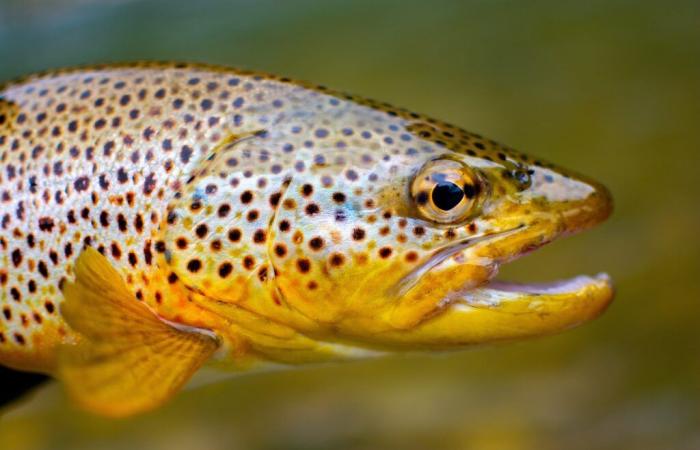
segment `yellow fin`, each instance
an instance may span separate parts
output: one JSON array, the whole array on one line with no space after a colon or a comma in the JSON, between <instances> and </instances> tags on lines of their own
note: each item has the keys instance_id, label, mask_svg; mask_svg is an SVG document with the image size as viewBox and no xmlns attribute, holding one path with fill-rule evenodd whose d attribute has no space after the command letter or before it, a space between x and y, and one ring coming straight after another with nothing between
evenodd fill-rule
<instances>
[{"instance_id":1,"label":"yellow fin","mask_svg":"<svg viewBox=\"0 0 700 450\"><path fill-rule=\"evenodd\" d=\"M88 247L79 257L75 266L76 282L67 284L64 289L65 299L61 307L62 314L67 323L82 336L77 345L64 345L60 351L58 376L64 383L68 392L79 405L93 412L115 417L126 416L155 408L165 402L177 392L218 347L216 338L193 329L181 330L162 321L142 303L138 302L128 290L120 275L103 255Z\"/></svg>"}]
</instances>

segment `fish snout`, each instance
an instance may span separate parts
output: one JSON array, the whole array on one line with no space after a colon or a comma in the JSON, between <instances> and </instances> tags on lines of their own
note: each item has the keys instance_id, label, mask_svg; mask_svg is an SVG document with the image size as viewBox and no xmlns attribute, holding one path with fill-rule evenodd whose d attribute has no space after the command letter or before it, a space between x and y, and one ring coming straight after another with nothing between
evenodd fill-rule
<instances>
[{"instance_id":1,"label":"fish snout","mask_svg":"<svg viewBox=\"0 0 700 450\"><path fill-rule=\"evenodd\" d=\"M531 188L522 194L530 201L539 205L543 212L556 214L556 221L561 234L570 234L589 229L607 219L613 211L613 200L610 191L602 184L584 176L565 171L558 172L553 169L541 168L533 173L533 182Z\"/></svg>"}]
</instances>

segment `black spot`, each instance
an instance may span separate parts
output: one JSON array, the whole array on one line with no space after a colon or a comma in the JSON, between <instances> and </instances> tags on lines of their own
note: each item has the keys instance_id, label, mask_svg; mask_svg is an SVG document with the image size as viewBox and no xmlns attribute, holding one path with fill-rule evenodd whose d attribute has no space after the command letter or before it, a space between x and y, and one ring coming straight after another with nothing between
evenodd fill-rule
<instances>
[{"instance_id":1,"label":"black spot","mask_svg":"<svg viewBox=\"0 0 700 450\"><path fill-rule=\"evenodd\" d=\"M297 261L297 266L300 272L305 273L309 272L310 268L310 263L308 259L300 259L298 260Z\"/></svg>"},{"instance_id":2,"label":"black spot","mask_svg":"<svg viewBox=\"0 0 700 450\"><path fill-rule=\"evenodd\" d=\"M228 236L229 240L233 242L238 242L241 238L241 231L238 229L233 229L229 231Z\"/></svg>"},{"instance_id":3,"label":"black spot","mask_svg":"<svg viewBox=\"0 0 700 450\"><path fill-rule=\"evenodd\" d=\"M424 191L420 191L417 195L416 198L416 202L420 205L424 205L428 202L429 198L428 193Z\"/></svg>"},{"instance_id":4,"label":"black spot","mask_svg":"<svg viewBox=\"0 0 700 450\"><path fill-rule=\"evenodd\" d=\"M128 224L126 219L124 215L120 213L117 218L118 226L120 231L122 232L126 232L127 230Z\"/></svg>"},{"instance_id":5,"label":"black spot","mask_svg":"<svg viewBox=\"0 0 700 450\"><path fill-rule=\"evenodd\" d=\"M386 258L390 256L392 253L392 249L389 247L382 247L379 251L379 253L382 258Z\"/></svg>"},{"instance_id":6,"label":"black spot","mask_svg":"<svg viewBox=\"0 0 700 450\"><path fill-rule=\"evenodd\" d=\"M281 197L281 193L278 192L271 195L269 199L269 202L272 207L276 207L278 204Z\"/></svg>"},{"instance_id":7,"label":"black spot","mask_svg":"<svg viewBox=\"0 0 700 450\"><path fill-rule=\"evenodd\" d=\"M330 261L331 265L336 266L341 266L344 262L344 256L341 254L336 253L331 256Z\"/></svg>"},{"instance_id":8,"label":"black spot","mask_svg":"<svg viewBox=\"0 0 700 450\"><path fill-rule=\"evenodd\" d=\"M200 238L204 238L208 232L208 228L206 224L201 224L196 227L195 231L196 235Z\"/></svg>"},{"instance_id":9,"label":"black spot","mask_svg":"<svg viewBox=\"0 0 700 450\"><path fill-rule=\"evenodd\" d=\"M232 264L228 262L223 262L220 266L218 270L219 275L222 279L223 278L227 277L232 272L233 268Z\"/></svg>"},{"instance_id":10,"label":"black spot","mask_svg":"<svg viewBox=\"0 0 700 450\"><path fill-rule=\"evenodd\" d=\"M226 204L224 204L220 206L218 210L218 216L223 218L224 217L229 213L231 209L230 205Z\"/></svg>"},{"instance_id":11,"label":"black spot","mask_svg":"<svg viewBox=\"0 0 700 450\"><path fill-rule=\"evenodd\" d=\"M103 227L108 227L109 225L109 215L107 211L102 211L100 214L100 222Z\"/></svg>"},{"instance_id":12,"label":"black spot","mask_svg":"<svg viewBox=\"0 0 700 450\"><path fill-rule=\"evenodd\" d=\"M282 244L277 244L274 249L276 255L280 257L284 257L286 254L286 249L284 245Z\"/></svg>"},{"instance_id":13,"label":"black spot","mask_svg":"<svg viewBox=\"0 0 700 450\"><path fill-rule=\"evenodd\" d=\"M192 259L187 263L187 267L188 271L195 273L199 271L201 268L201 261L197 259Z\"/></svg>"},{"instance_id":14,"label":"black spot","mask_svg":"<svg viewBox=\"0 0 700 450\"><path fill-rule=\"evenodd\" d=\"M468 183L467 183L463 185L463 192L467 199L471 199L475 197L477 190L476 186Z\"/></svg>"},{"instance_id":15,"label":"black spot","mask_svg":"<svg viewBox=\"0 0 700 450\"><path fill-rule=\"evenodd\" d=\"M265 242L266 236L265 231L261 229L259 229L255 231L253 238L255 243L261 243Z\"/></svg>"},{"instance_id":16,"label":"black spot","mask_svg":"<svg viewBox=\"0 0 700 450\"><path fill-rule=\"evenodd\" d=\"M53 218L49 217L43 217L39 219L38 224L40 230L42 231L51 232L54 226L54 222Z\"/></svg>"},{"instance_id":17,"label":"black spot","mask_svg":"<svg viewBox=\"0 0 700 450\"><path fill-rule=\"evenodd\" d=\"M39 272L44 278L48 278L49 274L47 266L44 261L39 261L37 265L37 268Z\"/></svg>"},{"instance_id":18,"label":"black spot","mask_svg":"<svg viewBox=\"0 0 700 450\"><path fill-rule=\"evenodd\" d=\"M17 267L21 264L23 257L22 253L20 249L16 249L12 251L11 258L14 266Z\"/></svg>"},{"instance_id":19,"label":"black spot","mask_svg":"<svg viewBox=\"0 0 700 450\"><path fill-rule=\"evenodd\" d=\"M320 209L315 203L310 203L310 204L306 206L305 210L308 215L315 215L319 213Z\"/></svg>"},{"instance_id":20,"label":"black spot","mask_svg":"<svg viewBox=\"0 0 700 450\"><path fill-rule=\"evenodd\" d=\"M183 146L180 153L180 157L181 161L185 164L189 162L193 152L192 148L186 145L184 146Z\"/></svg>"},{"instance_id":21,"label":"black spot","mask_svg":"<svg viewBox=\"0 0 700 450\"><path fill-rule=\"evenodd\" d=\"M313 238L309 241L309 245L312 249L317 250L321 249L323 247L324 243L323 239L322 238L317 236Z\"/></svg>"},{"instance_id":22,"label":"black spot","mask_svg":"<svg viewBox=\"0 0 700 450\"><path fill-rule=\"evenodd\" d=\"M150 246L151 246L151 242L147 241L144 247L144 257L146 264L151 265L152 261L152 254Z\"/></svg>"},{"instance_id":23,"label":"black spot","mask_svg":"<svg viewBox=\"0 0 700 450\"><path fill-rule=\"evenodd\" d=\"M120 183L126 183L128 180L128 175L124 168L122 167L120 167L117 172L117 178Z\"/></svg>"},{"instance_id":24,"label":"black spot","mask_svg":"<svg viewBox=\"0 0 700 450\"><path fill-rule=\"evenodd\" d=\"M107 178L107 175L105 174L101 174L98 179L99 185L103 190L108 190L110 184Z\"/></svg>"},{"instance_id":25,"label":"black spot","mask_svg":"<svg viewBox=\"0 0 700 450\"><path fill-rule=\"evenodd\" d=\"M152 193L156 186L155 174L154 173L150 173L146 178L144 182L144 184L143 191L145 195L149 195Z\"/></svg>"},{"instance_id":26,"label":"black spot","mask_svg":"<svg viewBox=\"0 0 700 450\"><path fill-rule=\"evenodd\" d=\"M140 233L143 231L143 225L144 227L143 219L141 215L142 214L137 214L134 220L134 226L137 232Z\"/></svg>"},{"instance_id":27,"label":"black spot","mask_svg":"<svg viewBox=\"0 0 700 450\"><path fill-rule=\"evenodd\" d=\"M365 230L361 228L354 228L353 231L352 236L354 240L358 241L364 239L364 238L366 234Z\"/></svg>"}]
</instances>

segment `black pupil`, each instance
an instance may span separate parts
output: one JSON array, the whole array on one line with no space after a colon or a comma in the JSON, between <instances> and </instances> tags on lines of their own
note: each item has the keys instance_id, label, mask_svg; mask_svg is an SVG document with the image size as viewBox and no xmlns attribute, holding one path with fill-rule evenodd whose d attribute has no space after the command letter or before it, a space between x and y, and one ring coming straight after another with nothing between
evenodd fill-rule
<instances>
[{"instance_id":1,"label":"black pupil","mask_svg":"<svg viewBox=\"0 0 700 450\"><path fill-rule=\"evenodd\" d=\"M434 204L441 210L448 211L452 209L457 205L458 205L464 196L463 190L457 185L451 182L439 182L434 188L432 192L432 199Z\"/></svg>"}]
</instances>

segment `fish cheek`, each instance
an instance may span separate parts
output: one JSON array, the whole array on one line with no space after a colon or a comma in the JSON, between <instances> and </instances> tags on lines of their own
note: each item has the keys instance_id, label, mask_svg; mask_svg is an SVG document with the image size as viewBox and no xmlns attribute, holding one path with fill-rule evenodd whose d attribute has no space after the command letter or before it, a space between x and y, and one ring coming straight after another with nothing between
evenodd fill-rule
<instances>
[{"instance_id":1,"label":"fish cheek","mask_svg":"<svg viewBox=\"0 0 700 450\"><path fill-rule=\"evenodd\" d=\"M271 243L270 261L274 269L274 283L283 303L319 324L331 325L335 328L346 329L346 335L380 330L387 327L382 318L395 307L396 298L389 291L407 273L419 263L421 252L414 242L410 242L407 233L413 233L409 220L397 215L388 208L383 210L377 209L376 200L362 210L366 202L359 202L337 185L327 193L314 188L315 196L304 196L304 186L297 186L294 182L281 203L270 231ZM424 228L417 228L418 236L425 233Z\"/></svg>"}]
</instances>

